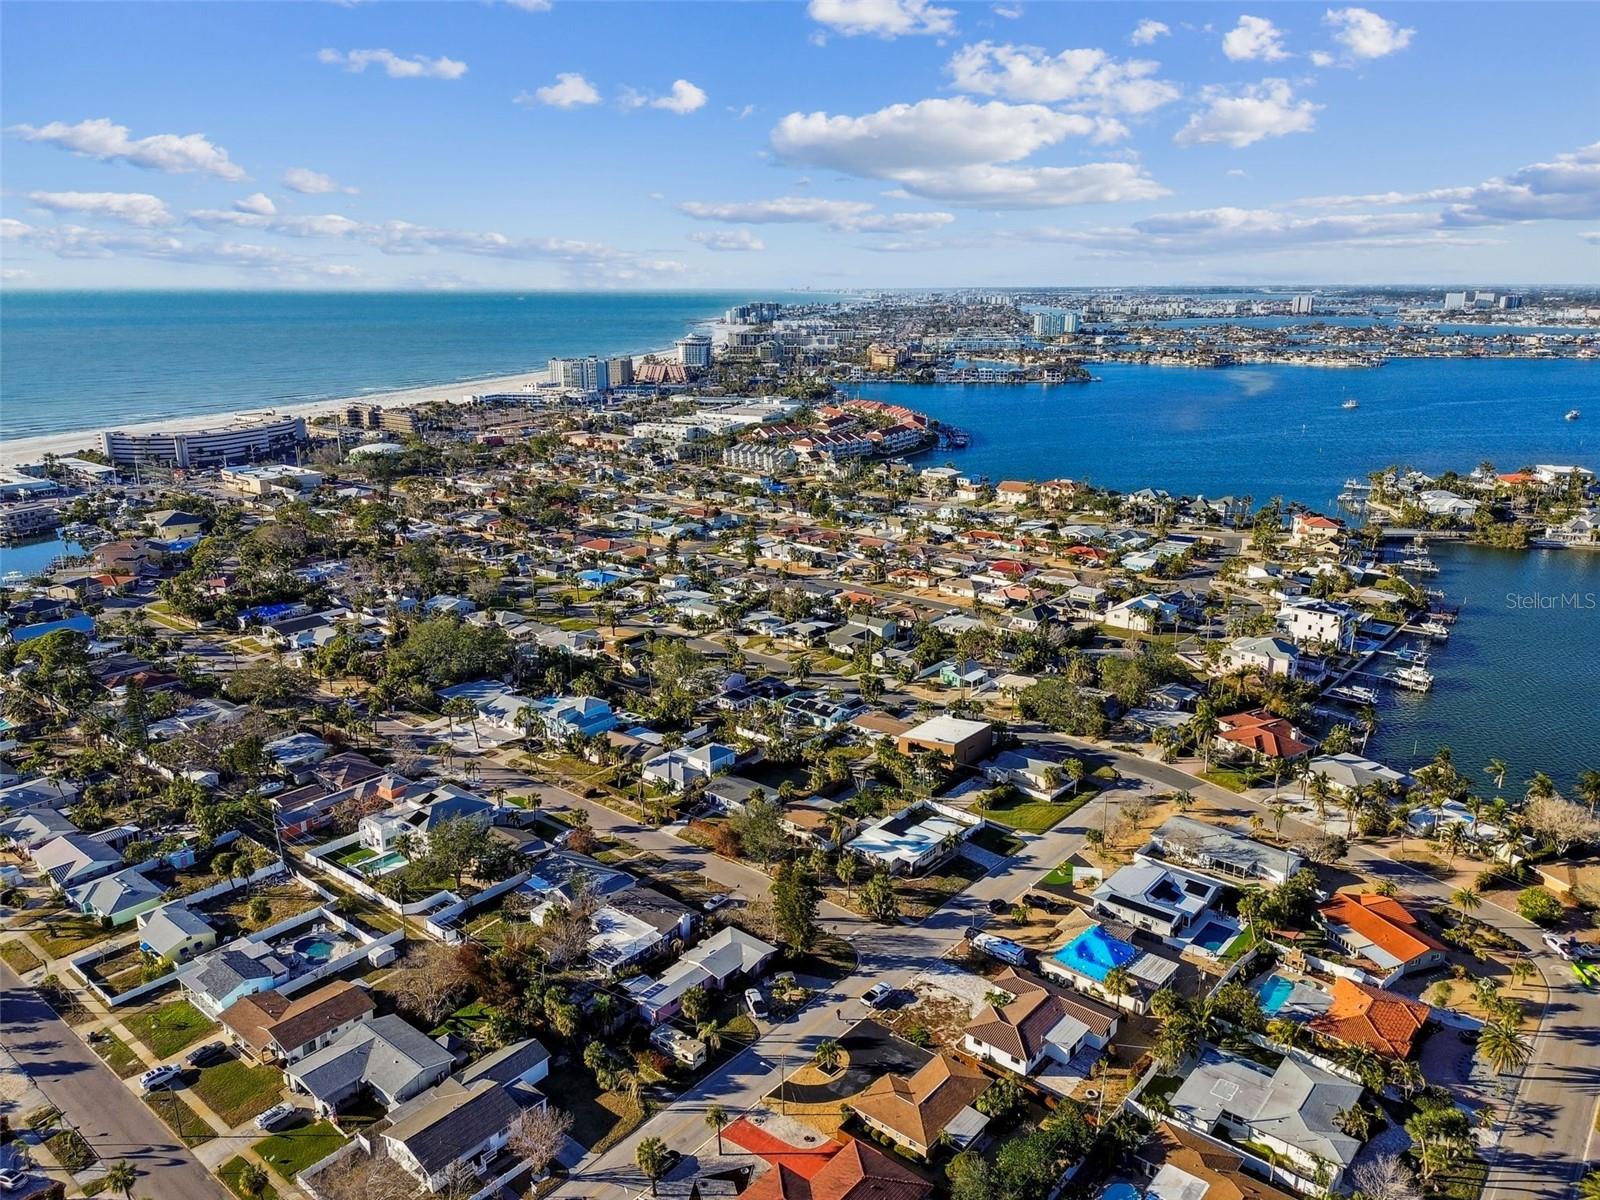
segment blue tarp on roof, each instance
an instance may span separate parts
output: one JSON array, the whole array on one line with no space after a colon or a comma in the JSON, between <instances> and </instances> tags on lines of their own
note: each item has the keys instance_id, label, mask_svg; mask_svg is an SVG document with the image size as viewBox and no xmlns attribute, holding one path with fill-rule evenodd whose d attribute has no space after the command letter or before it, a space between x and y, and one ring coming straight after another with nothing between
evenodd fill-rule
<instances>
[{"instance_id":1,"label":"blue tarp on roof","mask_svg":"<svg viewBox=\"0 0 1600 1200\"><path fill-rule=\"evenodd\" d=\"M13 642L20 643L33 640L59 631L68 631L90 636L94 633L94 619L86 614L79 614L74 616L55 621L39 623L14 630L10 634Z\"/></svg>"}]
</instances>

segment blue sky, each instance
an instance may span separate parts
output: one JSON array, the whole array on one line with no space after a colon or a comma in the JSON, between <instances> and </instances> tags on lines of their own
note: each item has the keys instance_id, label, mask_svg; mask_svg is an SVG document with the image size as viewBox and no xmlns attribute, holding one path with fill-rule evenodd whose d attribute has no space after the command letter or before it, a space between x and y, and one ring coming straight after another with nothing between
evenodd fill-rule
<instances>
[{"instance_id":1,"label":"blue sky","mask_svg":"<svg viewBox=\"0 0 1600 1200\"><path fill-rule=\"evenodd\" d=\"M1052 285L1212 282L1596 282L1600 261L1600 83L1579 47L1600 45L1600 7L1586 4L1181 4L812 0L794 3L604 2L313 3L7 3L0 7L4 278L10 286L435 288Z\"/></svg>"}]
</instances>

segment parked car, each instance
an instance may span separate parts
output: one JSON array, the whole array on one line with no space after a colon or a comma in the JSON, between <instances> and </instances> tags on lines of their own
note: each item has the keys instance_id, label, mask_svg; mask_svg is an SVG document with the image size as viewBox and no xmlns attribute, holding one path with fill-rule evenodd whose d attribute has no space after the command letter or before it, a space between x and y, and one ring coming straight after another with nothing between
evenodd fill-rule
<instances>
[{"instance_id":1,"label":"parked car","mask_svg":"<svg viewBox=\"0 0 1600 1200\"><path fill-rule=\"evenodd\" d=\"M0 1190L11 1191L20 1190L28 1179L28 1171L23 1167L17 1166L0 1167Z\"/></svg>"},{"instance_id":2,"label":"parked car","mask_svg":"<svg viewBox=\"0 0 1600 1200\"><path fill-rule=\"evenodd\" d=\"M728 894L718 893L705 900L702 904L703 912L712 913L732 903L732 899Z\"/></svg>"},{"instance_id":3,"label":"parked car","mask_svg":"<svg viewBox=\"0 0 1600 1200\"><path fill-rule=\"evenodd\" d=\"M264 1132L269 1132L293 1116L297 1110L295 1106L286 1102L277 1104L265 1110L256 1117L255 1122L256 1127Z\"/></svg>"},{"instance_id":4,"label":"parked car","mask_svg":"<svg viewBox=\"0 0 1600 1200\"><path fill-rule=\"evenodd\" d=\"M228 1047L226 1043L221 1041L214 1041L200 1046L190 1052L184 1060L187 1066L194 1068L201 1068L219 1060L228 1053Z\"/></svg>"},{"instance_id":5,"label":"parked car","mask_svg":"<svg viewBox=\"0 0 1600 1200\"><path fill-rule=\"evenodd\" d=\"M744 992L744 1002L751 1015L756 1018L765 1019L769 1016L769 1011L765 1001L758 989L750 988Z\"/></svg>"},{"instance_id":6,"label":"parked car","mask_svg":"<svg viewBox=\"0 0 1600 1200\"><path fill-rule=\"evenodd\" d=\"M169 1064L152 1068L140 1076L140 1085L143 1091L148 1092L170 1086L174 1082L182 1077L183 1071L181 1067L175 1064Z\"/></svg>"},{"instance_id":7,"label":"parked car","mask_svg":"<svg viewBox=\"0 0 1600 1200\"><path fill-rule=\"evenodd\" d=\"M883 983L876 983L863 996L863 1000L870 1008L879 1009L886 1007L891 1001L894 995L894 989Z\"/></svg>"},{"instance_id":8,"label":"parked car","mask_svg":"<svg viewBox=\"0 0 1600 1200\"><path fill-rule=\"evenodd\" d=\"M1570 961L1573 957L1570 941L1566 938L1554 933L1547 933L1542 934L1542 941L1551 951L1563 959Z\"/></svg>"},{"instance_id":9,"label":"parked car","mask_svg":"<svg viewBox=\"0 0 1600 1200\"><path fill-rule=\"evenodd\" d=\"M1011 912L1012 904L1004 899L997 898L989 901L987 907L990 914L995 915L1003 915Z\"/></svg>"}]
</instances>

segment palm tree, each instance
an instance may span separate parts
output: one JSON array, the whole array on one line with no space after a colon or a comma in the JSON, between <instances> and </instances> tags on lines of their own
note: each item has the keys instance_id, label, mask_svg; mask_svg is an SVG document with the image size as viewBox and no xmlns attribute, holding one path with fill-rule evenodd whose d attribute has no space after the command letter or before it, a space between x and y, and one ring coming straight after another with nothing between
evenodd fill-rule
<instances>
[{"instance_id":1,"label":"palm tree","mask_svg":"<svg viewBox=\"0 0 1600 1200\"><path fill-rule=\"evenodd\" d=\"M1450 898L1453 905L1464 912L1474 912L1483 905L1474 885L1458 889L1452 893Z\"/></svg>"},{"instance_id":2,"label":"palm tree","mask_svg":"<svg viewBox=\"0 0 1600 1200\"><path fill-rule=\"evenodd\" d=\"M638 1167L650 1182L652 1196L656 1195L657 1182L667 1169L669 1152L663 1141L658 1137L651 1136L642 1140L636 1149L635 1160Z\"/></svg>"},{"instance_id":3,"label":"palm tree","mask_svg":"<svg viewBox=\"0 0 1600 1200\"><path fill-rule=\"evenodd\" d=\"M1600 770L1588 769L1579 774L1576 789L1579 799L1588 806L1591 816L1595 814L1596 809L1600 804Z\"/></svg>"},{"instance_id":4,"label":"palm tree","mask_svg":"<svg viewBox=\"0 0 1600 1200\"><path fill-rule=\"evenodd\" d=\"M265 1169L255 1163L247 1162L239 1172L238 1181L240 1186L248 1196L257 1197L263 1195L269 1183L269 1179Z\"/></svg>"},{"instance_id":5,"label":"palm tree","mask_svg":"<svg viewBox=\"0 0 1600 1200\"><path fill-rule=\"evenodd\" d=\"M1600 1170L1592 1170L1579 1181L1577 1189L1579 1200L1600 1200Z\"/></svg>"},{"instance_id":6,"label":"palm tree","mask_svg":"<svg viewBox=\"0 0 1600 1200\"><path fill-rule=\"evenodd\" d=\"M1522 984L1527 982L1535 976L1537 970L1528 958L1516 958L1509 964L1509 971L1512 978L1516 983Z\"/></svg>"},{"instance_id":7,"label":"palm tree","mask_svg":"<svg viewBox=\"0 0 1600 1200\"><path fill-rule=\"evenodd\" d=\"M721 1028L717 1020L708 1020L699 1023L696 1027L696 1036L709 1050L714 1051L720 1048L723 1040Z\"/></svg>"},{"instance_id":8,"label":"palm tree","mask_svg":"<svg viewBox=\"0 0 1600 1200\"><path fill-rule=\"evenodd\" d=\"M1389 1072L1390 1080L1401 1093L1408 1100L1426 1085L1426 1078L1421 1068L1416 1062L1406 1059L1397 1059L1390 1065Z\"/></svg>"},{"instance_id":9,"label":"palm tree","mask_svg":"<svg viewBox=\"0 0 1600 1200\"><path fill-rule=\"evenodd\" d=\"M1506 1074L1528 1063L1532 1053L1532 1043L1519 1029L1505 1021L1495 1020L1485 1024L1481 1032L1478 1044L1479 1053L1490 1068L1500 1074Z\"/></svg>"},{"instance_id":10,"label":"palm tree","mask_svg":"<svg viewBox=\"0 0 1600 1200\"><path fill-rule=\"evenodd\" d=\"M1508 764L1502 759L1496 757L1490 759L1485 767L1485 773L1495 781L1497 793L1502 789L1505 777L1509 770Z\"/></svg>"},{"instance_id":11,"label":"palm tree","mask_svg":"<svg viewBox=\"0 0 1600 1200\"><path fill-rule=\"evenodd\" d=\"M705 1125L713 1131L717 1139L717 1152L719 1156L723 1153L722 1132L729 1122L729 1115L724 1107L720 1104L714 1103L708 1107L704 1119Z\"/></svg>"},{"instance_id":12,"label":"palm tree","mask_svg":"<svg viewBox=\"0 0 1600 1200\"><path fill-rule=\"evenodd\" d=\"M1338 1113L1336 1119L1342 1131L1359 1141L1365 1142L1371 1131L1373 1120L1373 1113L1358 1102Z\"/></svg>"},{"instance_id":13,"label":"palm tree","mask_svg":"<svg viewBox=\"0 0 1600 1200\"><path fill-rule=\"evenodd\" d=\"M624 1094L637 1107L641 1107L644 1084L642 1076L637 1070L626 1069L619 1072L616 1083L616 1089Z\"/></svg>"},{"instance_id":14,"label":"palm tree","mask_svg":"<svg viewBox=\"0 0 1600 1200\"><path fill-rule=\"evenodd\" d=\"M126 1200L130 1197L137 1180L137 1173L134 1167L125 1160L119 1160L108 1168L104 1177L104 1185L120 1192Z\"/></svg>"},{"instance_id":15,"label":"palm tree","mask_svg":"<svg viewBox=\"0 0 1600 1200\"><path fill-rule=\"evenodd\" d=\"M1195 714L1187 723L1186 727L1202 757L1203 771L1208 773L1213 744L1220 728L1214 709L1208 701L1201 700L1197 705Z\"/></svg>"},{"instance_id":16,"label":"palm tree","mask_svg":"<svg viewBox=\"0 0 1600 1200\"><path fill-rule=\"evenodd\" d=\"M833 1039L825 1039L817 1045L814 1057L814 1061L817 1067L825 1073L831 1075L838 1069L842 1055L842 1051L837 1041Z\"/></svg>"},{"instance_id":17,"label":"palm tree","mask_svg":"<svg viewBox=\"0 0 1600 1200\"><path fill-rule=\"evenodd\" d=\"M1307 1031L1301 1023L1287 1018L1276 1018L1268 1023L1266 1033L1269 1039L1289 1049L1297 1048L1306 1041Z\"/></svg>"},{"instance_id":18,"label":"palm tree","mask_svg":"<svg viewBox=\"0 0 1600 1200\"><path fill-rule=\"evenodd\" d=\"M1134 991L1136 986L1131 972L1124 966L1117 966L1109 970L1101 982L1101 987L1114 1003L1122 997L1129 995Z\"/></svg>"}]
</instances>

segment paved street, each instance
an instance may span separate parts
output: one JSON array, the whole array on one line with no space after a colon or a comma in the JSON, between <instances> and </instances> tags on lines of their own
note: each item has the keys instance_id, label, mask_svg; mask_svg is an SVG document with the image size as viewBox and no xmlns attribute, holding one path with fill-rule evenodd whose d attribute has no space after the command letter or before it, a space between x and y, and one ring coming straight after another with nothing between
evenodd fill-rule
<instances>
[{"instance_id":1,"label":"paved street","mask_svg":"<svg viewBox=\"0 0 1600 1200\"><path fill-rule=\"evenodd\" d=\"M223 1200L227 1192L175 1138L167 1126L136 1097L49 1006L8 967L0 963L0 1046L107 1163L126 1158L142 1174L137 1190L165 1200Z\"/></svg>"}]
</instances>

